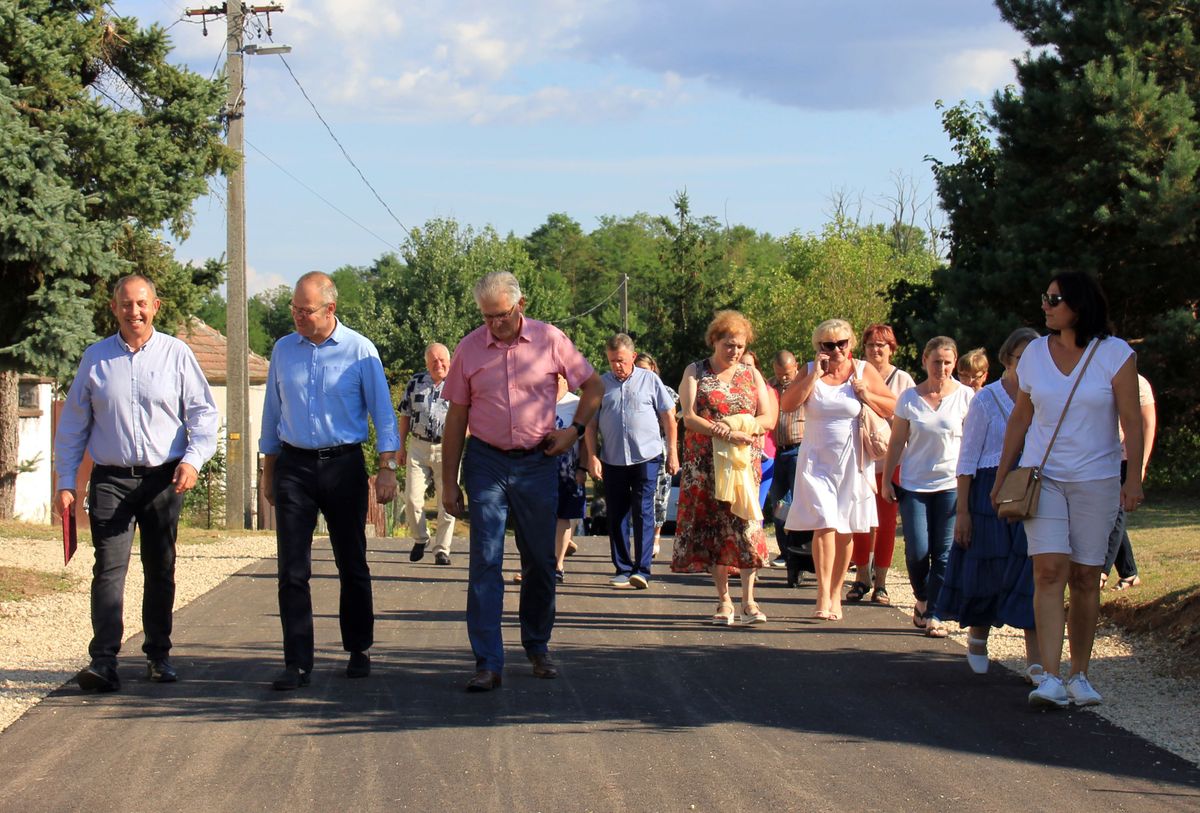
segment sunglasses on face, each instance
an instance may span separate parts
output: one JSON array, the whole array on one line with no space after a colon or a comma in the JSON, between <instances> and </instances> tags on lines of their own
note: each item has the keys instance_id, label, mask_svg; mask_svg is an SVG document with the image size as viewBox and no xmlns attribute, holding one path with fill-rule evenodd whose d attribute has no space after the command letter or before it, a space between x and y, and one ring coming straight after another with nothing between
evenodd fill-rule
<instances>
[{"instance_id":1,"label":"sunglasses on face","mask_svg":"<svg viewBox=\"0 0 1200 813\"><path fill-rule=\"evenodd\" d=\"M821 349L827 352L832 352L835 350L846 350L849 344L849 338L836 341L823 341L819 343Z\"/></svg>"},{"instance_id":2,"label":"sunglasses on face","mask_svg":"<svg viewBox=\"0 0 1200 813\"><path fill-rule=\"evenodd\" d=\"M1064 302L1065 302L1065 297L1060 294L1041 293L1041 299L1042 303L1050 307L1055 307Z\"/></svg>"}]
</instances>

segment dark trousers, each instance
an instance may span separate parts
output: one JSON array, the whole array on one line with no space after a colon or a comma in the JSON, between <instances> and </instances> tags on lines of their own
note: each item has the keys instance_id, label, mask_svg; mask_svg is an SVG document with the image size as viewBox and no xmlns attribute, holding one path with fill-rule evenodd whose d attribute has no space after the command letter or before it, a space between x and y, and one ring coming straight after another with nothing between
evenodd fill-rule
<instances>
[{"instance_id":1,"label":"dark trousers","mask_svg":"<svg viewBox=\"0 0 1200 813\"><path fill-rule=\"evenodd\" d=\"M278 598L283 632L285 664L311 671L314 659L314 637L310 581L312 569L312 540L319 510L326 520L340 584L339 619L343 648L349 652L368 650L373 642L373 601L369 567L367 562L365 525L368 499L367 475L361 450L322 460L314 455L284 447L276 461L273 481L275 500L278 561Z\"/></svg>"},{"instance_id":2,"label":"dark trousers","mask_svg":"<svg viewBox=\"0 0 1200 813\"><path fill-rule=\"evenodd\" d=\"M1107 553L1103 571L1106 576L1110 574L1111 570L1115 564L1119 578L1131 578L1139 574L1127 528L1127 517L1123 508L1119 508L1116 522L1110 534ZM1121 461L1121 482L1124 483L1127 472L1127 461Z\"/></svg>"},{"instance_id":3,"label":"dark trousers","mask_svg":"<svg viewBox=\"0 0 1200 813\"><path fill-rule=\"evenodd\" d=\"M653 559L654 517L654 503L660 460L654 458L644 462L625 466L602 463L604 491L610 517L629 515L629 522L609 522L610 554L617 575L640 574L649 578ZM633 543L632 557L630 549L630 536Z\"/></svg>"},{"instance_id":4,"label":"dark trousers","mask_svg":"<svg viewBox=\"0 0 1200 813\"><path fill-rule=\"evenodd\" d=\"M512 519L522 568L519 609L521 641L527 655L547 653L555 618L555 540L557 517L557 459L538 453L515 457L473 439L467 445L462 469L470 519L470 541L467 604L467 631L478 668L501 672L505 661L501 627L505 586L502 572L506 523Z\"/></svg>"},{"instance_id":5,"label":"dark trousers","mask_svg":"<svg viewBox=\"0 0 1200 813\"><path fill-rule=\"evenodd\" d=\"M144 586L142 618L145 637L143 650L149 659L166 658L171 648L172 614L175 592L174 572L177 526L184 495L174 493L172 479L177 462L172 462L137 477L119 474L99 465L93 471L89 492L89 511L95 556L91 589L91 611L93 638L89 646L89 654L94 663L115 666L123 637L123 597L135 526L140 532L140 554L144 575Z\"/></svg>"}]
</instances>

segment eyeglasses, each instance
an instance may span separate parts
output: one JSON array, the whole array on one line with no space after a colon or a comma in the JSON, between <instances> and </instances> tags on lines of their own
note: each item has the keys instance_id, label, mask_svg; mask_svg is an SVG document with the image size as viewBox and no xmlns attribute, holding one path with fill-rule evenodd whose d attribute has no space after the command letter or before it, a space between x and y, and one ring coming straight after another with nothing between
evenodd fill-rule
<instances>
[{"instance_id":1,"label":"eyeglasses","mask_svg":"<svg viewBox=\"0 0 1200 813\"><path fill-rule=\"evenodd\" d=\"M517 309L518 305L515 305L504 313L496 314L482 314L482 318L487 322L494 322L507 320L513 316Z\"/></svg>"},{"instance_id":2,"label":"eyeglasses","mask_svg":"<svg viewBox=\"0 0 1200 813\"><path fill-rule=\"evenodd\" d=\"M819 343L821 349L827 352L832 352L835 350L846 350L849 344L849 339L841 339L843 340L831 341L823 341Z\"/></svg>"},{"instance_id":3,"label":"eyeglasses","mask_svg":"<svg viewBox=\"0 0 1200 813\"><path fill-rule=\"evenodd\" d=\"M1055 307L1064 302L1065 302L1065 297L1060 294L1041 293L1041 299L1042 303L1050 307Z\"/></svg>"},{"instance_id":4,"label":"eyeglasses","mask_svg":"<svg viewBox=\"0 0 1200 813\"><path fill-rule=\"evenodd\" d=\"M303 315L307 317L311 317L316 313L325 308L332 303L326 303L313 308L307 308L296 306L294 303L289 305L291 311L293 315Z\"/></svg>"}]
</instances>

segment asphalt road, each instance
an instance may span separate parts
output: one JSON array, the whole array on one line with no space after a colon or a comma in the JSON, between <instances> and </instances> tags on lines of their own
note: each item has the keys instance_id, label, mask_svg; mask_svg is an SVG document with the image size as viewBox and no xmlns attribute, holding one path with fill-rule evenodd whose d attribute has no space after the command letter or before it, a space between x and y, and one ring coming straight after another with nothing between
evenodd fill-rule
<instances>
[{"instance_id":1,"label":"asphalt road","mask_svg":"<svg viewBox=\"0 0 1200 813\"><path fill-rule=\"evenodd\" d=\"M986 677L973 676L956 644L919 637L900 611L872 606L849 607L842 623L811 621L813 590L784 588L779 570L768 574L759 596L770 623L753 629L720 629L703 623L714 606L706 578L661 575L646 592L618 592L607 588L607 544L587 539L560 592L553 650L564 674L556 682L533 679L519 646L515 592L510 592L505 629L509 663L503 689L483 695L462 691L474 667L465 635L465 541L450 567L408 563L405 544L372 541L377 626L371 678L346 680L336 623L337 585L327 542L314 551L318 660L312 686L294 693L274 693L267 683L282 664L272 560L250 567L176 614L175 660L184 680L163 686L142 679L139 638L127 645L122 692L98 697L65 686L0 735L0 810L7 811L667 811L944 810L1013 811L1200 810L1200 770L1086 711L1036 712L1027 708L1021 679L995 666Z\"/></svg>"}]
</instances>

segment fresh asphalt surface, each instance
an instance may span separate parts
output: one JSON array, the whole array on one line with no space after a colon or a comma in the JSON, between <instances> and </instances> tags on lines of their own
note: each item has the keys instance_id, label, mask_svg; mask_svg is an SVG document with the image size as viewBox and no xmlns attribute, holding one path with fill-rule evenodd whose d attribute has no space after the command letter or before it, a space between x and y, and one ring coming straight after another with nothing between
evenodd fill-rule
<instances>
[{"instance_id":1,"label":"fresh asphalt surface","mask_svg":"<svg viewBox=\"0 0 1200 813\"><path fill-rule=\"evenodd\" d=\"M553 650L563 673L557 681L534 680L519 647L515 591L508 592L505 632L509 661L502 690L479 695L462 691L474 667L465 635L466 540L458 540L452 567L410 563L402 540L371 541L377 621L371 678L348 681L336 622L337 585L327 541L314 549L318 660L311 687L291 693L274 692L267 684L282 665L273 559L251 566L176 614L174 660L183 678L178 684L152 684L143 679L139 635L125 646L120 693L87 696L65 685L0 736L0 811L265 811L288 810L544 811L939 810L1200 810L1200 770L1085 711L1037 712L1027 708L1022 680L997 666L983 678L969 672L959 645L920 637L898 609L849 605L841 623L811 621L813 590L788 590L778 569L767 573L758 597L771 621L759 628L721 629L704 623L714 604L706 577L660 574L646 592L611 591L606 540L585 539L560 590Z\"/></svg>"}]
</instances>

